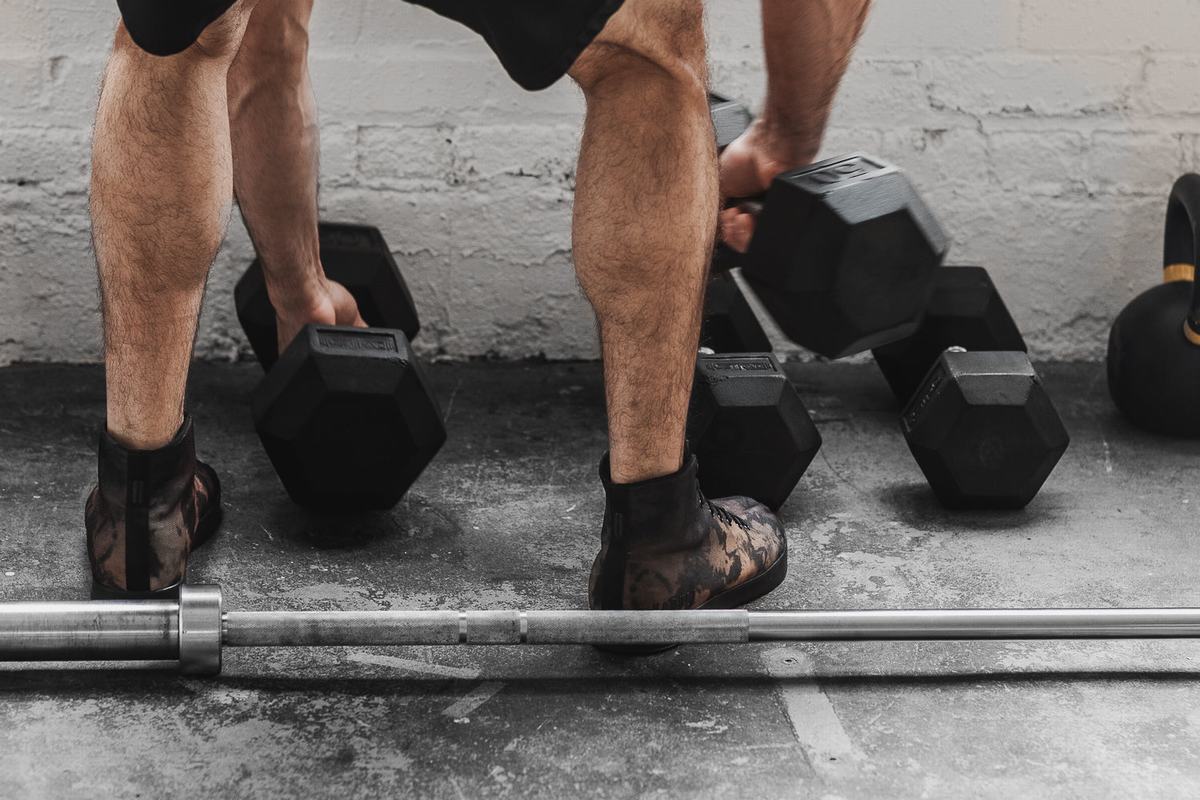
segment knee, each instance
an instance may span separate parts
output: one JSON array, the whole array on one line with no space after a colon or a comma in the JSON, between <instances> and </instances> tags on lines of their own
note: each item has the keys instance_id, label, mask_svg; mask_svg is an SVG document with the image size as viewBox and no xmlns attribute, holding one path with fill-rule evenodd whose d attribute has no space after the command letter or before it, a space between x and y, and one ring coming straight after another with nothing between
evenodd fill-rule
<instances>
[{"instance_id":1,"label":"knee","mask_svg":"<svg viewBox=\"0 0 1200 800\"><path fill-rule=\"evenodd\" d=\"M255 14L245 32L238 55L238 78L259 81L285 76L290 80L306 69L309 43L309 24L312 8L312 0L278 2L274 0L260 0Z\"/></svg>"},{"instance_id":2,"label":"knee","mask_svg":"<svg viewBox=\"0 0 1200 800\"><path fill-rule=\"evenodd\" d=\"M194 47L198 54L205 57L230 58L236 53L254 0L122 0L117 0L128 41L118 38L118 47L135 46L142 51L157 56L174 56Z\"/></svg>"},{"instance_id":3,"label":"knee","mask_svg":"<svg viewBox=\"0 0 1200 800\"><path fill-rule=\"evenodd\" d=\"M623 78L642 82L660 80L674 84L674 90L705 92L707 83L706 54L702 0L626 0L624 7L614 16L601 34L580 56L569 72L587 95L602 92L605 87Z\"/></svg>"}]
</instances>

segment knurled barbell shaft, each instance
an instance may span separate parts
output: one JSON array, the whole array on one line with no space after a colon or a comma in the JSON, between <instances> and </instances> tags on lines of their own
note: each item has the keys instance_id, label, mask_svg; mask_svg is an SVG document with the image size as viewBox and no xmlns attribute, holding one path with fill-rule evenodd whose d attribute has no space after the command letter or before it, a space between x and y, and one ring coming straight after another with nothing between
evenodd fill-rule
<instances>
[{"instance_id":1,"label":"knurled barbell shaft","mask_svg":"<svg viewBox=\"0 0 1200 800\"><path fill-rule=\"evenodd\" d=\"M649 644L703 644L779 640L806 641L1039 639L1090 638L1200 638L1200 608L1101 609L972 609L799 611L692 610L686 611L490 611L230 612L225 615L224 643L230 646L388 645Z\"/></svg>"}]
</instances>

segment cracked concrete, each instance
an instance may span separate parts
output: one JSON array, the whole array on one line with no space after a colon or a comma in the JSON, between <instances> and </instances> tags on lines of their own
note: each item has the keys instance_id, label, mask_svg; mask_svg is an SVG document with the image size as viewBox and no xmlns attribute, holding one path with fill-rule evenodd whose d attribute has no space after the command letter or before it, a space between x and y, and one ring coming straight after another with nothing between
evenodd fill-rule
<instances>
[{"instance_id":1,"label":"cracked concrete","mask_svg":"<svg viewBox=\"0 0 1200 800\"><path fill-rule=\"evenodd\" d=\"M0 664L0 797L192 796L653 797L1195 797L1200 788L1200 644L1190 641L1105 642L849 643L690 647L650 658L625 659L584 648L349 648L229 651L219 680L189 679L149 665L65 672ZM226 526L194 559L192 579L220 581L232 608L581 607L603 502L594 468L604 445L602 388L597 364L474 364L431 367L451 437L442 452L394 512L362 518L315 518L290 506L252 432L247 398L259 375L256 365L196 365L190 394L200 453L220 470L226 487ZM936 506L900 435L892 395L872 365L788 364L787 369L824 435L824 447L782 512L789 538L789 579L759 607L819 608L1200 605L1195 575L1196 442L1156 438L1128 427L1109 406L1100 364L1043 364L1042 371L1074 441L1041 493L1024 512L951 513ZM81 506L91 481L104 389L98 368L29 365L0 369L0 599L80 597L87 589Z\"/></svg>"}]
</instances>

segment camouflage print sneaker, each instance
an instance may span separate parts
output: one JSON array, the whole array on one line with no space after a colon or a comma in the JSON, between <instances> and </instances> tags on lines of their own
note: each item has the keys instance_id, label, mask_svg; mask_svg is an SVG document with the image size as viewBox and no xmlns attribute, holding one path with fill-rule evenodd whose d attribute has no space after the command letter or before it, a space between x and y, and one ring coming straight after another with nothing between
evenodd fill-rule
<instances>
[{"instance_id":1,"label":"camouflage print sneaker","mask_svg":"<svg viewBox=\"0 0 1200 800\"><path fill-rule=\"evenodd\" d=\"M786 576L787 552L782 525L767 507L748 497L705 498L698 487L696 457L687 455L682 468L674 474L632 484L614 484L610 477L607 456L601 462L600 472L607 499L599 552L593 565L589 588L592 609L646 609L733 608L749 602L775 589ZM666 648L635 648L632 652L649 652Z\"/></svg>"},{"instance_id":2,"label":"camouflage print sneaker","mask_svg":"<svg viewBox=\"0 0 1200 800\"><path fill-rule=\"evenodd\" d=\"M153 596L173 593L184 580L189 554L215 532L221 520L220 484L214 470L196 459L192 424L189 416L169 444L156 450L126 450L105 431L99 444L99 481L86 501L85 518L88 551L94 582L94 594L105 596Z\"/></svg>"}]
</instances>

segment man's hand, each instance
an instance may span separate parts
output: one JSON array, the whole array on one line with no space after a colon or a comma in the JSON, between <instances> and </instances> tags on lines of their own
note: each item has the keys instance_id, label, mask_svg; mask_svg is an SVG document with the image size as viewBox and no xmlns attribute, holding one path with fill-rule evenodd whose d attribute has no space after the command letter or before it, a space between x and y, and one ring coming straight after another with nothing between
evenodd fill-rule
<instances>
[{"instance_id":1,"label":"man's hand","mask_svg":"<svg viewBox=\"0 0 1200 800\"><path fill-rule=\"evenodd\" d=\"M820 146L836 91L867 15L870 0L761 0L767 92L762 114L743 135L724 150L720 160L720 181L722 197L728 200L763 194L776 174L812 163ZM754 215L733 207L721 212L720 223L722 241L738 252L746 252L754 231Z\"/></svg>"},{"instance_id":2,"label":"man's hand","mask_svg":"<svg viewBox=\"0 0 1200 800\"><path fill-rule=\"evenodd\" d=\"M781 172L807 165L815 156L815 147L798 146L784 137L773 134L767 122L759 118L741 136L726 147L720 158L720 190L723 201L754 197L763 194L768 188L773 178ZM746 253L754 231L755 215L740 208L735 203L720 212L720 237L725 244L737 252Z\"/></svg>"},{"instance_id":3,"label":"man's hand","mask_svg":"<svg viewBox=\"0 0 1200 800\"><path fill-rule=\"evenodd\" d=\"M337 282L322 278L316 289L303 299L291 300L286 303L273 301L276 311L279 339L278 353L282 354L285 348L306 324L342 325L358 327L368 327L359 312L356 302L348 290Z\"/></svg>"}]
</instances>

